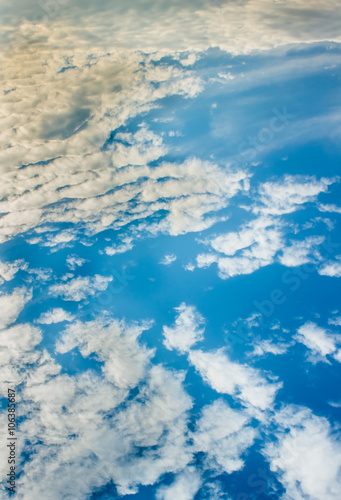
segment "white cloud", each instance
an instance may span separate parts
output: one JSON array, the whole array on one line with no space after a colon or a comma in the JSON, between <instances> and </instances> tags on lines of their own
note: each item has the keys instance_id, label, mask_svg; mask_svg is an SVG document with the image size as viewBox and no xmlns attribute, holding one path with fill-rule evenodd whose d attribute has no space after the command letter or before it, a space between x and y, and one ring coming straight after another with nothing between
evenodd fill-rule
<instances>
[{"instance_id":1,"label":"white cloud","mask_svg":"<svg viewBox=\"0 0 341 500\"><path fill-rule=\"evenodd\" d=\"M26 288L16 288L12 293L0 295L0 309L1 313L0 318L0 330L4 329L11 324L15 322L25 305L32 297L32 292L27 290Z\"/></svg>"},{"instance_id":2,"label":"white cloud","mask_svg":"<svg viewBox=\"0 0 341 500\"><path fill-rule=\"evenodd\" d=\"M204 407L201 418L198 420L196 430L193 434L194 448L197 452L204 452L206 455L206 464L207 468L212 469L220 473L225 472L229 474L243 468L244 462L241 457L245 450L252 445L257 434L257 431L249 425L250 417L241 412L234 411L224 401L220 399L215 401L210 405Z\"/></svg>"},{"instance_id":3,"label":"white cloud","mask_svg":"<svg viewBox=\"0 0 341 500\"><path fill-rule=\"evenodd\" d=\"M328 404L333 407L337 408L341 408L341 401L336 402L334 401L329 401Z\"/></svg>"},{"instance_id":4,"label":"white cloud","mask_svg":"<svg viewBox=\"0 0 341 500\"><path fill-rule=\"evenodd\" d=\"M175 309L178 314L173 327L163 326L164 345L170 350L174 349L182 353L188 352L193 345L203 339L204 330L202 326L204 323L204 319L196 309L194 306L189 306L183 303Z\"/></svg>"},{"instance_id":5,"label":"white cloud","mask_svg":"<svg viewBox=\"0 0 341 500\"><path fill-rule=\"evenodd\" d=\"M150 323L128 326L123 322L111 320L109 324L99 320L87 323L75 322L66 328L57 344L56 349L58 353L65 353L70 351L76 347L78 347L82 355L86 357L93 353L104 363L103 370L107 379L116 385L121 388L134 387L145 375L146 366L153 355L154 351L141 346L137 341L142 332L151 327Z\"/></svg>"},{"instance_id":6,"label":"white cloud","mask_svg":"<svg viewBox=\"0 0 341 500\"><path fill-rule=\"evenodd\" d=\"M193 499L200 488L202 481L201 475L199 471L194 467L188 467L186 470L178 475L170 486L162 486L157 490L156 495L156 500L174 500L175 498L178 500L193 500Z\"/></svg>"},{"instance_id":7,"label":"white cloud","mask_svg":"<svg viewBox=\"0 0 341 500\"><path fill-rule=\"evenodd\" d=\"M318 203L318 207L321 212L328 212L341 213L341 207L338 206L334 204L324 204L320 203L319 205Z\"/></svg>"},{"instance_id":8,"label":"white cloud","mask_svg":"<svg viewBox=\"0 0 341 500\"><path fill-rule=\"evenodd\" d=\"M32 245L39 244L42 246L49 247L51 248L51 253L63 248L67 247L71 247L73 243L77 238L76 234L73 230L69 230L59 231L54 233L48 230L41 235L43 236L32 237L27 240L28 243ZM40 227L38 227L38 233L41 234ZM34 199L34 193L33 196ZM26 228L29 229L29 227Z\"/></svg>"},{"instance_id":9,"label":"white cloud","mask_svg":"<svg viewBox=\"0 0 341 500\"><path fill-rule=\"evenodd\" d=\"M149 130L143 125L135 134L129 133L117 133L111 150L112 154L113 163L115 167L120 168L130 165L146 165L152 161L156 160L163 156L167 153L167 149L163 143L162 137ZM168 76L172 77L172 70L170 67Z\"/></svg>"},{"instance_id":10,"label":"white cloud","mask_svg":"<svg viewBox=\"0 0 341 500\"><path fill-rule=\"evenodd\" d=\"M326 239L322 236L311 236L302 241L291 241L291 246L283 248L282 255L279 256L279 260L282 265L289 267L301 266L302 265L311 262L316 262L322 259L317 247Z\"/></svg>"},{"instance_id":11,"label":"white cloud","mask_svg":"<svg viewBox=\"0 0 341 500\"><path fill-rule=\"evenodd\" d=\"M273 382L268 382L262 376L260 371L248 366L231 361L223 349L210 352L205 352L198 350L194 350L189 353L189 360L200 374L203 379L215 390L219 393L225 394L229 394L240 399L244 405L264 410L272 406L275 396L281 384Z\"/></svg>"},{"instance_id":12,"label":"white cloud","mask_svg":"<svg viewBox=\"0 0 341 500\"><path fill-rule=\"evenodd\" d=\"M341 463L341 447L340 442L327 419L313 415L311 411L307 409L297 408L289 406L275 416L281 430L276 432L276 441L268 443L264 450L264 455L270 462L270 469L277 474L278 478L285 488L284 498L306 498L310 500L338 500L341 487L341 479L340 475Z\"/></svg>"},{"instance_id":13,"label":"white cloud","mask_svg":"<svg viewBox=\"0 0 341 500\"><path fill-rule=\"evenodd\" d=\"M281 342L274 342L270 340L262 340L253 344L254 350L248 354L251 356L263 356L269 353L275 355L281 355L286 353L288 349L292 344L289 344Z\"/></svg>"},{"instance_id":14,"label":"white cloud","mask_svg":"<svg viewBox=\"0 0 341 500\"><path fill-rule=\"evenodd\" d=\"M171 264L176 261L177 258L176 255L172 254L166 254L162 260L161 259L160 264L167 266Z\"/></svg>"},{"instance_id":15,"label":"white cloud","mask_svg":"<svg viewBox=\"0 0 341 500\"><path fill-rule=\"evenodd\" d=\"M28 264L23 260L17 260L13 262L8 262L0 261L0 285L4 283L6 281L11 281L19 270L26 270L28 266Z\"/></svg>"},{"instance_id":16,"label":"white cloud","mask_svg":"<svg viewBox=\"0 0 341 500\"><path fill-rule=\"evenodd\" d=\"M318 271L319 274L324 276L337 277L341 277L341 255L337 256L335 261L328 261L322 265L322 266Z\"/></svg>"},{"instance_id":17,"label":"white cloud","mask_svg":"<svg viewBox=\"0 0 341 500\"><path fill-rule=\"evenodd\" d=\"M313 176L299 176L285 175L281 181L266 182L261 185L259 189L259 200L264 206L257 204L253 209L255 213L279 215L293 212L297 210L304 204L315 201L320 193L327 192L328 186L339 180L336 178L329 179L325 178L318 180Z\"/></svg>"},{"instance_id":18,"label":"white cloud","mask_svg":"<svg viewBox=\"0 0 341 500\"><path fill-rule=\"evenodd\" d=\"M76 270L77 267L81 267L83 264L87 262L87 260L80 257L76 255L71 255L66 258L67 265L72 271Z\"/></svg>"},{"instance_id":19,"label":"white cloud","mask_svg":"<svg viewBox=\"0 0 341 500\"><path fill-rule=\"evenodd\" d=\"M116 254L124 253L132 249L134 246L132 242L133 238L131 237L126 237L125 239L124 237L122 244L114 245L110 247L105 247L105 253L110 256L112 256Z\"/></svg>"},{"instance_id":20,"label":"white cloud","mask_svg":"<svg viewBox=\"0 0 341 500\"><path fill-rule=\"evenodd\" d=\"M36 282L44 284L45 283L50 280L53 275L53 270L50 268L28 268L27 271L28 275L30 275L25 278L25 281L30 282L28 283Z\"/></svg>"},{"instance_id":21,"label":"white cloud","mask_svg":"<svg viewBox=\"0 0 341 500\"><path fill-rule=\"evenodd\" d=\"M36 321L37 323L44 324L51 324L58 323L66 321L70 322L74 320L75 316L69 312L61 308L55 308L51 310L50 310L45 313L42 313L38 319Z\"/></svg>"},{"instance_id":22,"label":"white cloud","mask_svg":"<svg viewBox=\"0 0 341 500\"><path fill-rule=\"evenodd\" d=\"M232 500L232 497L229 496L224 486L221 482L217 481L213 482L207 483L205 485L205 489L207 492L207 497L211 500Z\"/></svg>"},{"instance_id":23,"label":"white cloud","mask_svg":"<svg viewBox=\"0 0 341 500\"><path fill-rule=\"evenodd\" d=\"M243 274L249 274L260 268L273 263L276 253L283 247L283 241L281 225L278 221L265 217L261 217L243 226L238 232L232 232L220 235L207 242L212 249L220 254L199 254L197 257L197 263L198 267L206 267L215 262L218 264L219 276L223 279Z\"/></svg>"},{"instance_id":24,"label":"white cloud","mask_svg":"<svg viewBox=\"0 0 341 500\"><path fill-rule=\"evenodd\" d=\"M192 263L189 263L183 266L185 270L192 271L194 271L195 267L196 266Z\"/></svg>"},{"instance_id":25,"label":"white cloud","mask_svg":"<svg viewBox=\"0 0 341 500\"><path fill-rule=\"evenodd\" d=\"M109 282L113 280L113 276L106 277L95 274L93 277L90 276L74 278L64 283L55 284L49 287L49 293L54 296L60 296L67 301L76 301L78 302L90 296L94 296L99 291L103 291L107 289Z\"/></svg>"},{"instance_id":26,"label":"white cloud","mask_svg":"<svg viewBox=\"0 0 341 500\"><path fill-rule=\"evenodd\" d=\"M341 361L340 354L341 356L341 349L336 346L341 343L338 335L324 329L311 322L307 322L299 328L294 338L299 342L305 345L311 352L310 360L321 360L328 361L327 356L333 356L337 361Z\"/></svg>"},{"instance_id":27,"label":"white cloud","mask_svg":"<svg viewBox=\"0 0 341 500\"><path fill-rule=\"evenodd\" d=\"M338 317L331 318L328 320L328 324L330 324L336 326L341 326L341 316L336 316Z\"/></svg>"}]
</instances>

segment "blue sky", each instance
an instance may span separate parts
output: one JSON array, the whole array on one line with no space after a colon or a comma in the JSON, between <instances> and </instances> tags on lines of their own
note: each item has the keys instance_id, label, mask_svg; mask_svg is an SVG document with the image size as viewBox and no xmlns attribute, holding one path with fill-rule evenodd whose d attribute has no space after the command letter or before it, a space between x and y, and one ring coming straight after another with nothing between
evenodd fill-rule
<instances>
[{"instance_id":1,"label":"blue sky","mask_svg":"<svg viewBox=\"0 0 341 500\"><path fill-rule=\"evenodd\" d=\"M69 2L57 0L47 4L22 3L20 16L10 2L3 2L2 101L0 228L0 316L1 410L0 486L2 498L11 498L6 481L9 468L6 445L8 387L15 387L17 396L16 498L26 500L39 497L51 500L83 499L230 500L337 500L341 491L340 396L341 331L340 286L341 271L340 140L341 125L339 3L279 1L197 2Z\"/></svg>"}]
</instances>

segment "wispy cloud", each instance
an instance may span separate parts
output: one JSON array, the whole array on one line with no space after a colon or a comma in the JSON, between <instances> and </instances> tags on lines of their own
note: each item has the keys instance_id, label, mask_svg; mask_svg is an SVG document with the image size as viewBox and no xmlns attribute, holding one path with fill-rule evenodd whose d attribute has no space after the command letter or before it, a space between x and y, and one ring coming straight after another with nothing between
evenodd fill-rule
<instances>
[{"instance_id":1,"label":"wispy cloud","mask_svg":"<svg viewBox=\"0 0 341 500\"><path fill-rule=\"evenodd\" d=\"M162 260L161 259L160 264L167 266L171 265L172 263L176 261L177 258L175 254L166 254Z\"/></svg>"}]
</instances>

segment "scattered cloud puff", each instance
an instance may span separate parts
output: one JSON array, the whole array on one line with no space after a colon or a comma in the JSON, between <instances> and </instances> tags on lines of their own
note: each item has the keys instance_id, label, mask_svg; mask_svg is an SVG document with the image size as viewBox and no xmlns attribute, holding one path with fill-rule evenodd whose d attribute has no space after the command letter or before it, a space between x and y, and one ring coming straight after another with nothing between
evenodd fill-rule
<instances>
[{"instance_id":1,"label":"scattered cloud puff","mask_svg":"<svg viewBox=\"0 0 341 500\"><path fill-rule=\"evenodd\" d=\"M171 265L172 263L176 261L177 258L175 254L166 254L162 260L161 259L160 264L167 266Z\"/></svg>"},{"instance_id":2,"label":"scattered cloud puff","mask_svg":"<svg viewBox=\"0 0 341 500\"><path fill-rule=\"evenodd\" d=\"M29 244L33 245L38 244L42 246L49 247L51 248L51 253L66 247L72 247L73 243L77 238L76 233L72 230L66 230L62 231L59 231L55 233L47 232L42 236L31 237L27 240Z\"/></svg>"},{"instance_id":3,"label":"scattered cloud puff","mask_svg":"<svg viewBox=\"0 0 341 500\"><path fill-rule=\"evenodd\" d=\"M93 277L89 276L74 278L64 283L55 284L50 286L48 293L56 297L60 296L67 301L74 301L78 302L85 299L90 296L95 296L98 291L103 291L107 289L109 283L113 280L113 276L106 277L95 274Z\"/></svg>"},{"instance_id":4,"label":"scattered cloud puff","mask_svg":"<svg viewBox=\"0 0 341 500\"><path fill-rule=\"evenodd\" d=\"M319 274L323 276L336 277L341 277L341 255L337 255L335 261L328 261L322 265L318 271Z\"/></svg>"},{"instance_id":5,"label":"scattered cloud puff","mask_svg":"<svg viewBox=\"0 0 341 500\"><path fill-rule=\"evenodd\" d=\"M170 350L174 349L183 354L189 351L193 345L202 340L204 331L203 325L205 322L204 318L199 313L194 306L189 306L183 303L178 307L174 309L178 314L175 321L175 325L172 327L163 326L164 345Z\"/></svg>"},{"instance_id":6,"label":"scattered cloud puff","mask_svg":"<svg viewBox=\"0 0 341 500\"><path fill-rule=\"evenodd\" d=\"M320 203L319 205L318 203L318 207L321 212L330 212L337 213L341 214L341 207L340 207L335 204L324 204Z\"/></svg>"},{"instance_id":7,"label":"scattered cloud puff","mask_svg":"<svg viewBox=\"0 0 341 500\"><path fill-rule=\"evenodd\" d=\"M50 310L45 313L42 313L38 319L36 321L37 323L42 324L49 324L60 323L65 321L70 322L74 320L75 316L69 312L61 308L55 308L51 310Z\"/></svg>"},{"instance_id":8,"label":"scattered cloud puff","mask_svg":"<svg viewBox=\"0 0 341 500\"><path fill-rule=\"evenodd\" d=\"M205 486L205 490L208 498L211 500L232 500L232 498L226 491L223 484L219 481L215 481L213 482L207 482Z\"/></svg>"},{"instance_id":9,"label":"scattered cloud puff","mask_svg":"<svg viewBox=\"0 0 341 500\"><path fill-rule=\"evenodd\" d=\"M316 263L322 259L321 255L317 247L326 239L322 236L311 236L302 241L291 241L291 246L285 247L283 250L282 255L279 256L279 260L282 265L289 267L293 267L300 266L312 262Z\"/></svg>"},{"instance_id":10,"label":"scattered cloud puff","mask_svg":"<svg viewBox=\"0 0 341 500\"><path fill-rule=\"evenodd\" d=\"M298 329L297 333L294 337L294 339L303 344L312 352L309 358L311 361L316 362L322 360L328 363L328 355L341 362L341 343L339 334L335 334L311 322L307 322Z\"/></svg>"},{"instance_id":11,"label":"scattered cloud puff","mask_svg":"<svg viewBox=\"0 0 341 500\"><path fill-rule=\"evenodd\" d=\"M341 401L336 401L338 402L332 401L331 401L327 403L329 404L329 405L335 408L341 408Z\"/></svg>"},{"instance_id":12,"label":"scattered cloud puff","mask_svg":"<svg viewBox=\"0 0 341 500\"><path fill-rule=\"evenodd\" d=\"M83 264L87 262L87 260L80 257L76 255L71 255L67 257L66 261L68 268L72 270L73 271L75 271L77 267L81 267Z\"/></svg>"},{"instance_id":13,"label":"scattered cloud puff","mask_svg":"<svg viewBox=\"0 0 341 500\"><path fill-rule=\"evenodd\" d=\"M299 498L331 500L338 500L341 487L341 478L340 474L341 464L341 445L338 436L339 432L335 433L327 419L313 415L310 409L291 406L287 406L282 411L277 413L276 418L277 428L275 441L269 441L263 452L265 457L270 463L270 468L277 476L285 488L285 494L280 498Z\"/></svg>"},{"instance_id":14,"label":"scattered cloud puff","mask_svg":"<svg viewBox=\"0 0 341 500\"><path fill-rule=\"evenodd\" d=\"M163 143L162 137L153 132L146 127L144 123L135 134L126 132L121 132L117 133L111 149L113 165L119 169L128 165L146 165L153 161L165 156L168 150ZM170 72L173 71L169 67Z\"/></svg>"},{"instance_id":15,"label":"scattered cloud puff","mask_svg":"<svg viewBox=\"0 0 341 500\"><path fill-rule=\"evenodd\" d=\"M243 468L244 462L241 457L246 450L252 445L257 434L257 430L248 425L250 421L250 417L241 412L233 410L221 399L215 401L210 405L204 407L200 418L197 423L196 430L193 434L194 448L197 452L204 452L206 456L206 467L215 471L219 474L225 472L229 474Z\"/></svg>"},{"instance_id":16,"label":"scattered cloud puff","mask_svg":"<svg viewBox=\"0 0 341 500\"><path fill-rule=\"evenodd\" d=\"M330 324L336 326L341 326L341 316L339 316L332 318L328 319L328 324Z\"/></svg>"},{"instance_id":17,"label":"scattered cloud puff","mask_svg":"<svg viewBox=\"0 0 341 500\"><path fill-rule=\"evenodd\" d=\"M169 486L162 486L157 490L156 495L156 500L174 500L175 497L178 500L192 500L200 488L202 483L201 473L194 467L188 467L185 471L176 476L175 481Z\"/></svg>"},{"instance_id":18,"label":"scattered cloud puff","mask_svg":"<svg viewBox=\"0 0 341 500\"><path fill-rule=\"evenodd\" d=\"M338 178L322 178L319 180L312 176L299 176L285 175L282 180L263 183L259 189L259 201L261 205L257 204L253 209L255 213L278 215L290 213L299 209L303 205L315 201L320 193L327 192L330 185L338 181Z\"/></svg>"},{"instance_id":19,"label":"scattered cloud puff","mask_svg":"<svg viewBox=\"0 0 341 500\"><path fill-rule=\"evenodd\" d=\"M124 253L132 249L134 246L132 237L127 237L123 239L121 244L115 245L110 247L106 247L104 250L107 255L112 256L116 254L119 254Z\"/></svg>"},{"instance_id":20,"label":"scattered cloud puff","mask_svg":"<svg viewBox=\"0 0 341 500\"><path fill-rule=\"evenodd\" d=\"M77 347L84 357L88 357L92 354L96 354L99 360L103 362L103 371L107 379L111 381L117 386L121 388L135 387L145 375L146 367L154 353L154 351L144 347L137 342L138 338L144 330L150 329L151 323L144 323L140 325L133 325L128 327L124 322L114 321L107 323L103 321L94 321L85 324L81 322L76 322L67 327L57 344L56 349L60 353L66 353Z\"/></svg>"},{"instance_id":21,"label":"scattered cloud puff","mask_svg":"<svg viewBox=\"0 0 341 500\"><path fill-rule=\"evenodd\" d=\"M50 268L27 268L27 273L29 275L25 277L25 281L29 283L35 283L33 284L39 283L44 284L50 280L53 276L53 270Z\"/></svg>"},{"instance_id":22,"label":"scattered cloud puff","mask_svg":"<svg viewBox=\"0 0 341 500\"><path fill-rule=\"evenodd\" d=\"M155 234L159 232L163 232L174 235L200 231L210 227L221 218L213 214L228 205L230 199L245 188L243 181L249 175L241 171L232 173L210 162L206 162L196 158L190 158L179 164L164 162L153 168L144 164L135 164L134 158L126 159L126 164L116 169L112 167L113 144L104 151L86 155L80 168L81 159L75 156L71 159L58 157L44 167L44 171L37 165L27 166L18 179L16 170L6 173L8 188L17 192L12 192L11 201L0 202L0 209L5 213L0 222L5 239L38 226L43 222L58 223L74 223L75 229L28 238L29 243L59 248L70 245L79 238L77 226L85 227L86 234L92 235L110 228L119 229L136 221L135 232L142 231ZM132 240L128 237L123 243L123 247L106 247L106 253L112 255L132 248ZM147 218L163 211L165 216L153 224L148 223ZM30 188L23 193L20 182L24 185L30 184Z\"/></svg>"},{"instance_id":23,"label":"scattered cloud puff","mask_svg":"<svg viewBox=\"0 0 341 500\"><path fill-rule=\"evenodd\" d=\"M26 270L28 266L28 265L24 260L20 259L13 262L10 262L0 261L0 284L1 286L4 282L11 281L19 270Z\"/></svg>"},{"instance_id":24,"label":"scattered cloud puff","mask_svg":"<svg viewBox=\"0 0 341 500\"><path fill-rule=\"evenodd\" d=\"M185 270L190 271L194 271L195 269L195 265L193 263L189 263L183 266Z\"/></svg>"},{"instance_id":25,"label":"scattered cloud puff","mask_svg":"<svg viewBox=\"0 0 341 500\"><path fill-rule=\"evenodd\" d=\"M219 393L232 395L241 401L246 407L264 410L272 407L277 391L281 388L281 383L269 382L261 375L260 371L249 366L231 361L222 348L218 350L209 352L198 350L190 351L188 358L205 382L209 384L213 389Z\"/></svg>"},{"instance_id":26,"label":"scattered cloud puff","mask_svg":"<svg viewBox=\"0 0 341 500\"><path fill-rule=\"evenodd\" d=\"M254 356L263 356L267 354L282 355L286 353L288 349L292 344L281 342L275 342L271 340L262 340L253 344L254 350L247 355Z\"/></svg>"},{"instance_id":27,"label":"scattered cloud puff","mask_svg":"<svg viewBox=\"0 0 341 500\"><path fill-rule=\"evenodd\" d=\"M193 349L194 344L203 339L204 329L204 319L193 306L188 306L184 303L175 309L178 314L174 327L163 326L164 343L168 349L174 349L182 353L187 353L188 361L192 364L203 379L207 383L216 391L221 394L228 394L236 398L244 405L253 411L264 410L271 407L277 392L283 384L274 381L268 382L262 375L260 371L245 364L240 364L231 360L227 354L225 348L207 352L201 350Z\"/></svg>"},{"instance_id":28,"label":"scattered cloud puff","mask_svg":"<svg viewBox=\"0 0 341 500\"><path fill-rule=\"evenodd\" d=\"M220 253L200 254L197 257L197 267L206 267L215 262L218 264L219 276L223 279L243 274L249 274L260 268L273 263L276 254L283 246L283 235L280 222L268 217L261 217L242 227L240 231L236 232L232 232L218 236L206 243L215 251Z\"/></svg>"},{"instance_id":29,"label":"scattered cloud puff","mask_svg":"<svg viewBox=\"0 0 341 500\"><path fill-rule=\"evenodd\" d=\"M8 294L4 294L0 295L0 330L4 329L11 324L15 322L18 317L20 313L24 308L27 302L29 302L32 297L32 291L28 290L25 288L16 288L12 293Z\"/></svg>"}]
</instances>

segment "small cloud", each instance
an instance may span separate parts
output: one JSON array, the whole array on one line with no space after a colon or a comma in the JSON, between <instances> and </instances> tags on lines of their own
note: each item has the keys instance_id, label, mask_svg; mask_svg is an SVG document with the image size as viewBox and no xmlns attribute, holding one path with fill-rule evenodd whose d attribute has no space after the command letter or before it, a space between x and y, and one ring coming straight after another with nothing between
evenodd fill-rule
<instances>
[{"instance_id":1,"label":"small cloud","mask_svg":"<svg viewBox=\"0 0 341 500\"><path fill-rule=\"evenodd\" d=\"M237 398L246 406L251 410L265 410L272 407L277 391L282 387L282 383L277 383L273 381L269 382L263 377L260 371L244 364L240 364L232 361L225 352L224 349L208 352L200 350L190 350L188 360L195 368L202 378L207 383L217 392L223 394L228 394Z\"/></svg>"},{"instance_id":2,"label":"small cloud","mask_svg":"<svg viewBox=\"0 0 341 500\"><path fill-rule=\"evenodd\" d=\"M37 323L44 324L49 324L60 323L66 321L70 322L73 321L74 317L70 312L68 312L61 308L55 308L43 314L36 320Z\"/></svg>"},{"instance_id":3,"label":"small cloud","mask_svg":"<svg viewBox=\"0 0 341 500\"><path fill-rule=\"evenodd\" d=\"M165 265L169 265L176 261L177 257L173 254L166 254L162 260L161 259L160 264Z\"/></svg>"},{"instance_id":4,"label":"small cloud","mask_svg":"<svg viewBox=\"0 0 341 500\"><path fill-rule=\"evenodd\" d=\"M288 267L295 267L312 262L315 263L320 260L321 260L321 256L318 250L318 246L326 239L322 236L313 236L309 237L302 241L291 241L291 246L285 247L282 251L282 255L279 256L279 260L282 265Z\"/></svg>"},{"instance_id":5,"label":"small cloud","mask_svg":"<svg viewBox=\"0 0 341 500\"><path fill-rule=\"evenodd\" d=\"M341 408L341 401L335 402L331 401L327 403L329 404L329 405L336 408Z\"/></svg>"},{"instance_id":6,"label":"small cloud","mask_svg":"<svg viewBox=\"0 0 341 500\"><path fill-rule=\"evenodd\" d=\"M337 335L311 322L307 322L299 328L297 333L294 338L299 342L305 345L311 352L309 359L312 362L322 361L329 362L327 356L331 356L338 361L341 362L341 348L338 349L339 340Z\"/></svg>"},{"instance_id":7,"label":"small cloud","mask_svg":"<svg viewBox=\"0 0 341 500\"><path fill-rule=\"evenodd\" d=\"M188 264L183 266L185 270L190 271L194 271L195 267L196 266L192 263L188 263Z\"/></svg>"},{"instance_id":8,"label":"small cloud","mask_svg":"<svg viewBox=\"0 0 341 500\"><path fill-rule=\"evenodd\" d=\"M170 136L168 137L180 137L184 134L180 134L182 133L178 131L169 131L168 135Z\"/></svg>"},{"instance_id":9,"label":"small cloud","mask_svg":"<svg viewBox=\"0 0 341 500\"><path fill-rule=\"evenodd\" d=\"M331 318L328 320L328 324L336 326L341 326L341 316L337 316L339 317Z\"/></svg>"},{"instance_id":10,"label":"small cloud","mask_svg":"<svg viewBox=\"0 0 341 500\"><path fill-rule=\"evenodd\" d=\"M107 255L112 256L116 254L119 254L124 253L132 249L134 246L132 242L132 237L128 237L123 240L121 244L110 246L112 247L106 247L104 250Z\"/></svg>"},{"instance_id":11,"label":"small cloud","mask_svg":"<svg viewBox=\"0 0 341 500\"><path fill-rule=\"evenodd\" d=\"M319 274L324 276L335 277L341 277L341 255L337 255L335 261L329 261L322 266L318 271Z\"/></svg>"},{"instance_id":12,"label":"small cloud","mask_svg":"<svg viewBox=\"0 0 341 500\"><path fill-rule=\"evenodd\" d=\"M250 356L263 356L267 354L280 355L281 355L286 353L291 344L287 344L279 342L275 343L271 342L271 340L264 340L262 341L254 344L254 348L253 352L249 353Z\"/></svg>"},{"instance_id":13,"label":"small cloud","mask_svg":"<svg viewBox=\"0 0 341 500\"><path fill-rule=\"evenodd\" d=\"M87 260L77 256L78 255L71 255L66 258L67 265L73 272L77 267L78 267L82 266Z\"/></svg>"},{"instance_id":14,"label":"small cloud","mask_svg":"<svg viewBox=\"0 0 341 500\"><path fill-rule=\"evenodd\" d=\"M53 274L53 270L50 268L34 268L30 269L27 269L27 273L31 276L27 278L26 277L26 281L31 283L31 282L35 281L43 284L50 280L52 278Z\"/></svg>"},{"instance_id":15,"label":"small cloud","mask_svg":"<svg viewBox=\"0 0 341 500\"><path fill-rule=\"evenodd\" d=\"M204 323L204 319L196 309L194 306L188 306L183 302L179 307L175 309L178 313L174 326L170 327L164 326L163 330L164 344L168 350L176 349L181 353L188 352L194 344L203 339L203 334L204 330L202 326Z\"/></svg>"}]
</instances>

